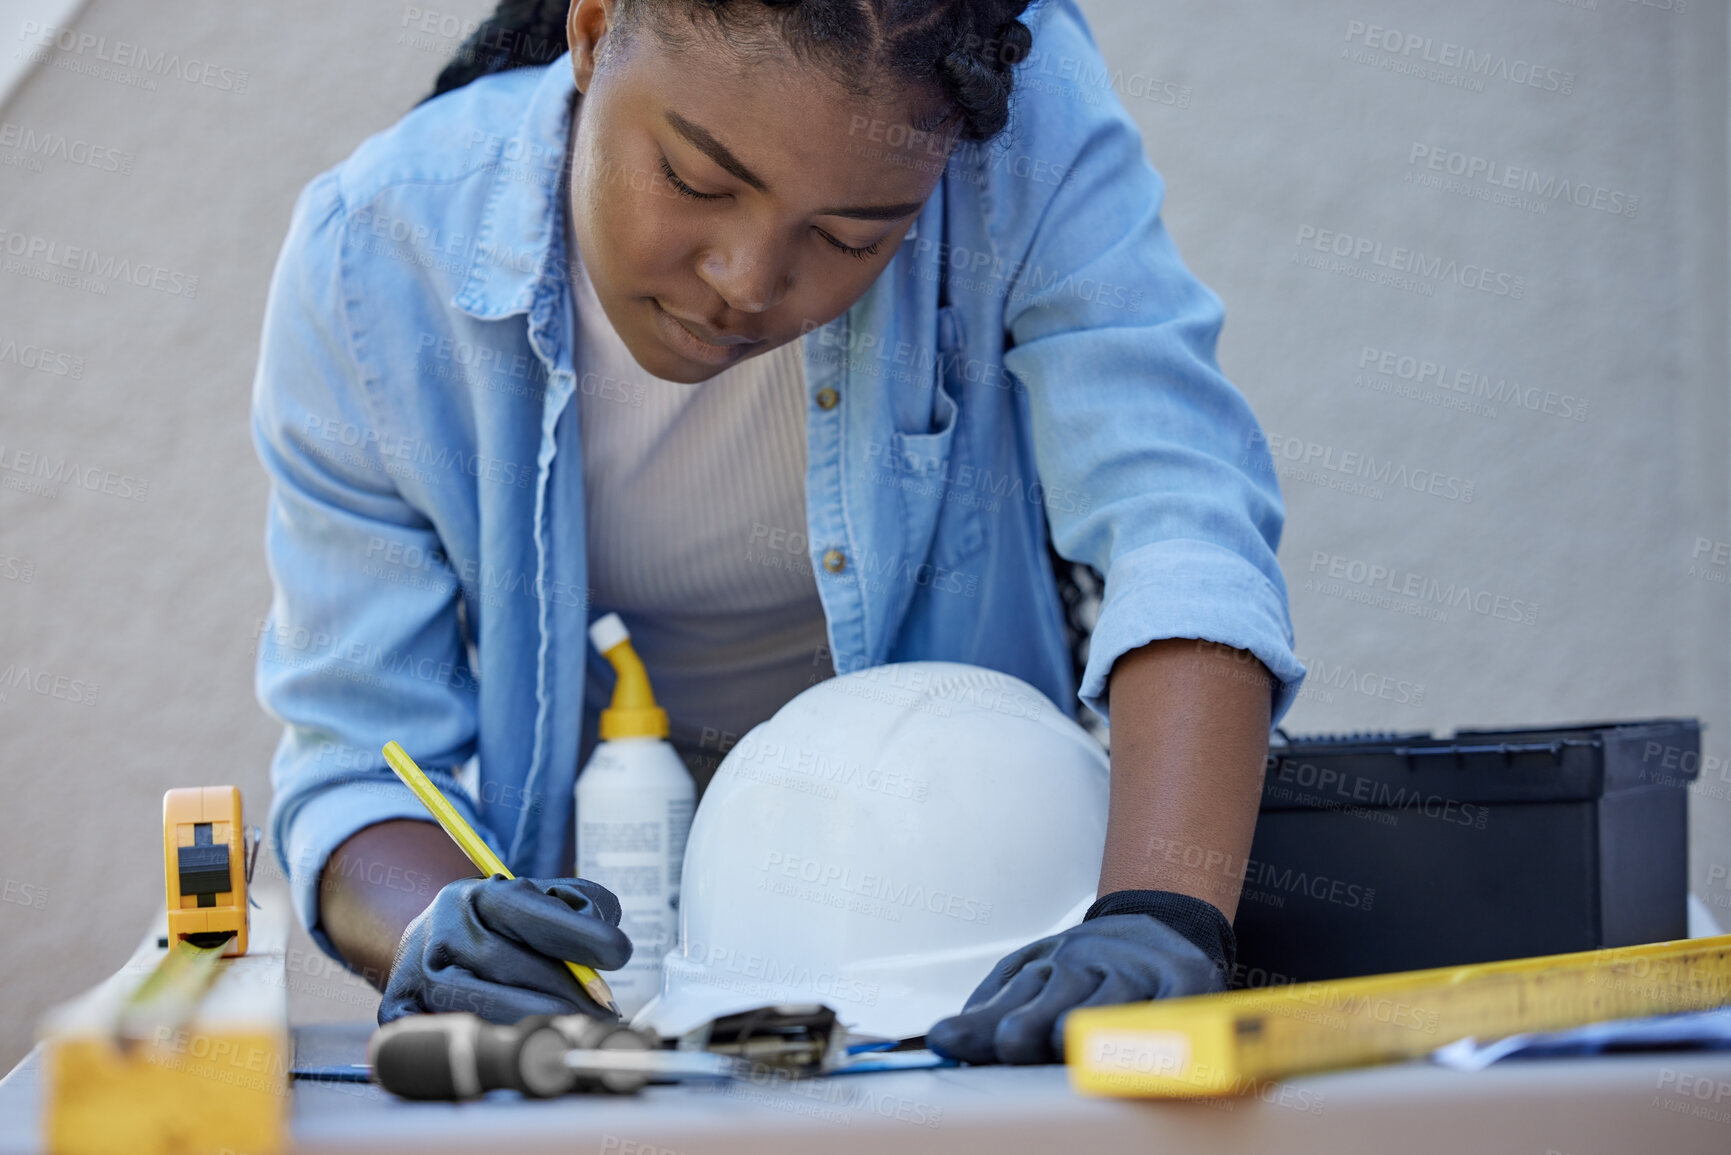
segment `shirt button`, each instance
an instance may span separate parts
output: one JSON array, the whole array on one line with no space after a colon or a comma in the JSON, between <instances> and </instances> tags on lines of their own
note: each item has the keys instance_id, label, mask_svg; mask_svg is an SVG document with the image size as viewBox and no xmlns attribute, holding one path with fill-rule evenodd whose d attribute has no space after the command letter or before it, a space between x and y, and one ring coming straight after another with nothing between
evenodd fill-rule
<instances>
[{"instance_id":1,"label":"shirt button","mask_svg":"<svg viewBox=\"0 0 1731 1155\"><path fill-rule=\"evenodd\" d=\"M823 410L827 411L833 409L839 402L839 394L833 387L824 387L817 392L815 399L818 406Z\"/></svg>"},{"instance_id":2,"label":"shirt button","mask_svg":"<svg viewBox=\"0 0 1731 1155\"><path fill-rule=\"evenodd\" d=\"M841 550L831 549L826 552L823 557L823 565L828 572L833 574L842 572L846 564L845 554Z\"/></svg>"}]
</instances>

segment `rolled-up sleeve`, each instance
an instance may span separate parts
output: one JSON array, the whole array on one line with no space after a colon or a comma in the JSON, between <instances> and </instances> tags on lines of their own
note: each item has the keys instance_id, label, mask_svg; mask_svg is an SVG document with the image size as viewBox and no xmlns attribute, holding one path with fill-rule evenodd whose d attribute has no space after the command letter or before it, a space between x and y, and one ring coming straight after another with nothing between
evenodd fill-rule
<instances>
[{"instance_id":1,"label":"rolled-up sleeve","mask_svg":"<svg viewBox=\"0 0 1731 1155\"><path fill-rule=\"evenodd\" d=\"M323 950L336 954L320 925L317 880L332 851L358 829L393 818L427 819L426 811L385 765L380 749L387 740L399 740L483 837L494 843L453 774L475 752L476 684L467 664L458 616L457 584L431 522L399 495L378 448L381 423L370 390L378 386L357 355L360 339L348 323L354 302L344 280L343 245L347 219L336 169L310 183L297 200L268 294L252 403L253 443L271 482L265 542L273 589L272 608L258 631L254 687L261 705L285 726L272 763L270 841L289 882L295 911ZM382 581L382 569L406 556L424 560L413 583Z\"/></svg>"},{"instance_id":2,"label":"rolled-up sleeve","mask_svg":"<svg viewBox=\"0 0 1731 1155\"><path fill-rule=\"evenodd\" d=\"M1277 723L1293 702L1306 671L1294 654L1286 587L1275 557L1284 517L1278 483L1265 439L1243 395L1220 373L1214 351L1224 316L1220 299L1185 268L1160 217L1164 182L1144 155L1140 132L1106 85L1085 91L1078 82L1074 99L1027 100L1016 145L1065 174L1055 191L1031 181L1004 182L1030 230L1005 242L1018 266L1004 321L1012 344L1003 363L1027 387L1036 462L1048 494L1070 490L1080 499L1045 503L1055 548L1066 559L1091 565L1105 576L1105 590L1078 696L1106 717L1108 675L1120 655L1154 640L1197 638L1249 651L1279 680L1272 713ZM1036 33L1035 51L1078 62L1069 75L1108 77L1110 73L1072 4L1052 2Z\"/></svg>"}]
</instances>

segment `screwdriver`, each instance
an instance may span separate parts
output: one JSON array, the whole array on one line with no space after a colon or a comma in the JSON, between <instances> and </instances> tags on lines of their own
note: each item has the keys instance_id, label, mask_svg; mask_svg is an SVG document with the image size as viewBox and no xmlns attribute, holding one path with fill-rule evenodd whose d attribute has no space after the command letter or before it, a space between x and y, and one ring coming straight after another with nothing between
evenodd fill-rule
<instances>
[{"instance_id":1,"label":"screwdriver","mask_svg":"<svg viewBox=\"0 0 1731 1155\"><path fill-rule=\"evenodd\" d=\"M661 1050L656 1036L582 1015L534 1016L510 1025L494 1025L466 1012L407 1016L381 1027L370 1040L369 1055L373 1079L386 1090L408 1099L451 1101L477 1098L491 1090L511 1089L532 1097L549 1097L577 1090L632 1094L653 1080L730 1077L745 1073L750 1064L715 1053Z\"/></svg>"},{"instance_id":2,"label":"screwdriver","mask_svg":"<svg viewBox=\"0 0 1731 1155\"><path fill-rule=\"evenodd\" d=\"M423 772L398 742L393 740L383 745L382 752L388 764L486 878L498 875L510 880L514 875L467 823L433 782ZM566 960L566 965L587 994L598 1004L618 1015L622 1015L608 985L593 968Z\"/></svg>"}]
</instances>

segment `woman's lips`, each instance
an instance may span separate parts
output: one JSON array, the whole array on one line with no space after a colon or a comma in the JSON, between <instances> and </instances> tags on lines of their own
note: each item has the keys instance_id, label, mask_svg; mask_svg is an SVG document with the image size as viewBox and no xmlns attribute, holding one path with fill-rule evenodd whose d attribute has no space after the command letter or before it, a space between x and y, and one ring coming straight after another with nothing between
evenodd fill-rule
<instances>
[{"instance_id":1,"label":"woman's lips","mask_svg":"<svg viewBox=\"0 0 1731 1155\"><path fill-rule=\"evenodd\" d=\"M657 325L665 342L678 353L689 359L711 365L725 364L741 358L763 342L739 336L707 338L666 310L657 299L651 298Z\"/></svg>"}]
</instances>

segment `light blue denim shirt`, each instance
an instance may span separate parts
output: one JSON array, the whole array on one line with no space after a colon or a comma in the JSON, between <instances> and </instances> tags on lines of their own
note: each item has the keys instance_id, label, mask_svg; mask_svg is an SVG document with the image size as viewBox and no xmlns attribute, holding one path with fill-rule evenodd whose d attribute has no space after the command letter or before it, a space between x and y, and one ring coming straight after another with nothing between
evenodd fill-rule
<instances>
[{"instance_id":1,"label":"light blue denim shirt","mask_svg":"<svg viewBox=\"0 0 1731 1155\"><path fill-rule=\"evenodd\" d=\"M316 879L334 847L366 825L425 813L382 762L381 744L399 739L514 871L527 876L569 875L573 784L585 738L589 605L576 388L626 388L576 379L559 176L575 92L569 59L490 76L422 105L311 182L299 196L269 292L252 408L256 448L272 481L266 540L275 596L258 641L257 696L286 729L274 759L270 833L300 916L321 944ZM1277 721L1301 683L1276 550L1284 516L1271 459L1251 410L1215 364L1222 303L1184 267L1159 217L1164 188L1073 0L1042 0L1027 13L1035 50L1018 68L1009 128L990 145L959 148L902 247L864 296L841 317L800 337L810 399L805 533L747 546L797 549L816 576L838 672L921 658L971 662L1021 677L1061 704L1079 699L1104 715L1107 676L1118 656L1157 638L1203 638L1253 652L1278 680ZM1105 592L1081 686L1075 686L1046 547L1047 528L1059 553L1105 574ZM897 129L866 123L844 148L883 148Z\"/></svg>"}]
</instances>

